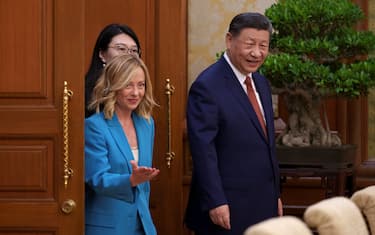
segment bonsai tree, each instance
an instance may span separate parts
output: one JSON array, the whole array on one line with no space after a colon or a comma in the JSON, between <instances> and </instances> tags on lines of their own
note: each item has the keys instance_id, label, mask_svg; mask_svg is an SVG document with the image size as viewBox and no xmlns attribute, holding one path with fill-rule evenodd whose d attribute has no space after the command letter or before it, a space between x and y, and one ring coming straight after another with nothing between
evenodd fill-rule
<instances>
[{"instance_id":1,"label":"bonsai tree","mask_svg":"<svg viewBox=\"0 0 375 235\"><path fill-rule=\"evenodd\" d=\"M270 48L270 54L259 71L268 78L275 94L280 94L284 98L289 117L285 130L278 137L278 144L293 146L334 146L341 145L341 141L337 134L332 134L329 128L326 111L324 107L324 98L330 96L341 96L351 98L355 98L361 95L366 95L371 87L375 86L375 59L369 59L368 55L375 48L375 35L370 31L355 31L355 24L364 18L364 14L360 8L349 0L281 0L266 10L265 15L271 20L274 28ZM323 114L321 120L321 110Z\"/></svg>"}]
</instances>

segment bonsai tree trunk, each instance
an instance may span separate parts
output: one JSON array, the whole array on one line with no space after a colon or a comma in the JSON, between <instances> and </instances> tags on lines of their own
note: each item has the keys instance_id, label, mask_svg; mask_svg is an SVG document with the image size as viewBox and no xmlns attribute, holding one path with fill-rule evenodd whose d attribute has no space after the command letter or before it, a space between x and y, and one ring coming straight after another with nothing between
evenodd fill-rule
<instances>
[{"instance_id":1,"label":"bonsai tree trunk","mask_svg":"<svg viewBox=\"0 0 375 235\"><path fill-rule=\"evenodd\" d=\"M321 102L320 95L312 89L307 89L297 88L295 89L288 89L284 96L289 115L287 125L283 133L277 139L278 143L287 146L337 146L341 145L341 140L336 134L332 134L329 128L328 122L326 116L325 108L324 113L327 129L323 126L320 115Z\"/></svg>"}]
</instances>

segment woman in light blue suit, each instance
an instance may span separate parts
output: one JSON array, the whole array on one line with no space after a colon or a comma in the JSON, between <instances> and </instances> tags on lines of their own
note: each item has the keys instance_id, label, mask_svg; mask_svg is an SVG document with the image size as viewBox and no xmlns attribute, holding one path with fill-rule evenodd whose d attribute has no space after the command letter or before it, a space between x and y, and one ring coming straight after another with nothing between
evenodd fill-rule
<instances>
[{"instance_id":1,"label":"woman in light blue suit","mask_svg":"<svg viewBox=\"0 0 375 235\"><path fill-rule=\"evenodd\" d=\"M106 66L94 89L93 98L89 108L96 110L96 114L85 120L85 176L86 190L85 201L86 205L85 212L85 235L157 235L149 210L150 180L159 174L159 170L152 167L152 160L154 136L154 124L151 114L152 109L156 104L153 98L151 84L148 71L142 60L135 55L119 55L110 61Z\"/></svg>"}]
</instances>

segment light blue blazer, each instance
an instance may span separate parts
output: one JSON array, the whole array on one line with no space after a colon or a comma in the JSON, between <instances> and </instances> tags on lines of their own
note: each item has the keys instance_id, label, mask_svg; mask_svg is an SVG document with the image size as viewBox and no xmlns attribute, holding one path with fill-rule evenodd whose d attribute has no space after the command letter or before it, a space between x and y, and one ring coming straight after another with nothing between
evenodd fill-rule
<instances>
[{"instance_id":1,"label":"light blue blazer","mask_svg":"<svg viewBox=\"0 0 375 235\"><path fill-rule=\"evenodd\" d=\"M137 213L138 213L146 235L156 235L156 230L150 214L149 207L150 184L148 182L132 187L129 180L132 170L130 161L134 159L130 146L115 113L111 120L106 120L102 112L91 116L91 117L85 120L85 181L86 185L85 200L85 235L135 235L130 231L133 231L137 221ZM154 136L154 124L153 119L147 120L133 113L132 117L134 122L137 136L139 152L139 166L152 166L152 159Z\"/></svg>"}]
</instances>

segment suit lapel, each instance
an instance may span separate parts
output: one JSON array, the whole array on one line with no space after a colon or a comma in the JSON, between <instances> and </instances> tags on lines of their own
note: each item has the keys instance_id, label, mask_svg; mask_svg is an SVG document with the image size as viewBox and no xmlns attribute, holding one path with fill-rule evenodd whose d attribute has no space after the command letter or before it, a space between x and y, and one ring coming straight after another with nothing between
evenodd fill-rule
<instances>
[{"instance_id":1,"label":"suit lapel","mask_svg":"<svg viewBox=\"0 0 375 235\"><path fill-rule=\"evenodd\" d=\"M266 142L267 141L266 136L265 136L261 126L254 110L252 106L246 93L236 77L230 66L226 61L224 57L222 57L221 62L225 63L225 64L227 68L224 74L226 85L226 86L232 94L233 95L248 114L251 121L259 133L263 138ZM263 104L263 99L262 102L263 108L265 104ZM268 120L266 119L266 120L268 124ZM267 131L268 133L268 129L267 127ZM260 90L257 91L261 92Z\"/></svg>"},{"instance_id":2,"label":"suit lapel","mask_svg":"<svg viewBox=\"0 0 375 235\"><path fill-rule=\"evenodd\" d=\"M147 146L145 145L148 144L144 142L146 141L145 135L146 131L144 131L145 126L144 124L138 116L133 114L132 116L137 136L138 147L139 153L139 160L138 164L139 166L143 166L146 165L146 159L144 154L145 154L143 150L145 150Z\"/></svg>"},{"instance_id":3,"label":"suit lapel","mask_svg":"<svg viewBox=\"0 0 375 235\"><path fill-rule=\"evenodd\" d=\"M116 113L114 113L113 117L111 120L107 120L110 132L111 133L113 138L117 145L129 168L129 170L132 169L132 168L129 161L134 160L133 155L131 149L121 125L118 120Z\"/></svg>"}]
</instances>

